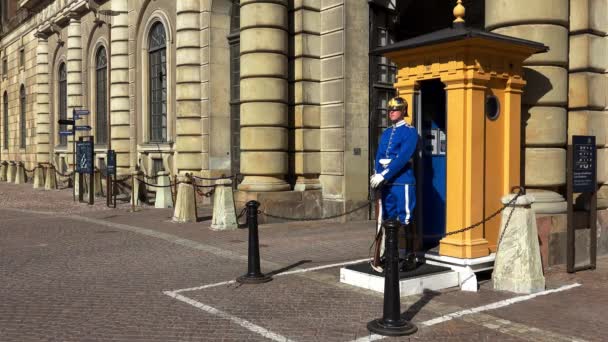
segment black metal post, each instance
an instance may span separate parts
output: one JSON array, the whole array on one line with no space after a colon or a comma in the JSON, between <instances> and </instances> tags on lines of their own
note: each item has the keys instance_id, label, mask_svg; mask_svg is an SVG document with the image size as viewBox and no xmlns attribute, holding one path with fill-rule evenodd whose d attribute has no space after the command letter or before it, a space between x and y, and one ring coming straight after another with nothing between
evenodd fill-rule
<instances>
[{"instance_id":1,"label":"black metal post","mask_svg":"<svg viewBox=\"0 0 608 342\"><path fill-rule=\"evenodd\" d=\"M112 185L113 203L113 208L116 208L116 199L118 190L117 189L116 175L114 175L109 178L113 179L112 181Z\"/></svg>"},{"instance_id":2,"label":"black metal post","mask_svg":"<svg viewBox=\"0 0 608 342\"><path fill-rule=\"evenodd\" d=\"M395 220L388 220L383 223L386 232L385 249L386 258L385 267L385 280L384 293L383 316L368 323L367 327L370 332L385 336L400 336L413 334L417 331L417 327L405 319L401 318L400 305L399 272L398 265L399 259L397 238L399 229L401 225L399 221Z\"/></svg>"},{"instance_id":3,"label":"black metal post","mask_svg":"<svg viewBox=\"0 0 608 342\"><path fill-rule=\"evenodd\" d=\"M260 266L259 246L258 229L258 210L260 203L253 200L246 203L247 211L247 220L249 233L248 256L248 273L237 278L237 282L244 284L253 284L264 283L272 280L272 277L261 273Z\"/></svg>"},{"instance_id":4,"label":"black metal post","mask_svg":"<svg viewBox=\"0 0 608 342\"><path fill-rule=\"evenodd\" d=\"M91 172L89 175L89 199L88 203L89 205L93 205L94 203L94 190L95 192L94 183L95 179L94 172L94 170L92 174Z\"/></svg>"},{"instance_id":5,"label":"black metal post","mask_svg":"<svg viewBox=\"0 0 608 342\"><path fill-rule=\"evenodd\" d=\"M95 179L95 169L94 164L95 156L94 141L93 136L89 136L89 140L91 143L91 157L90 164L91 167L89 175L89 205L94 205L94 201L95 185L94 187Z\"/></svg>"}]
</instances>

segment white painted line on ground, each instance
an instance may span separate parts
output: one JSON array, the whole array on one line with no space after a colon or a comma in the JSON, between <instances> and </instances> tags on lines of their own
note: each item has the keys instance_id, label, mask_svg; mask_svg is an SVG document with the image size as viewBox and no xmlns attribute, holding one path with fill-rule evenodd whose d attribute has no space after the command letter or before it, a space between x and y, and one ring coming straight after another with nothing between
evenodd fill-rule
<instances>
[{"instance_id":1,"label":"white painted line on ground","mask_svg":"<svg viewBox=\"0 0 608 342\"><path fill-rule=\"evenodd\" d=\"M229 314L223 311L217 309L210 306L171 291L165 291L164 294L191 305L201 310L209 313L229 320L239 325L240 326L269 339L281 342L295 342L288 338L245 320Z\"/></svg>"},{"instance_id":2,"label":"white painted line on ground","mask_svg":"<svg viewBox=\"0 0 608 342\"><path fill-rule=\"evenodd\" d=\"M209 284L201 286L176 290L172 291L166 291L168 292L179 293L193 291L202 290L208 288L236 283L236 280L229 280L231 281L227 281L211 284Z\"/></svg>"},{"instance_id":3,"label":"white painted line on ground","mask_svg":"<svg viewBox=\"0 0 608 342\"><path fill-rule=\"evenodd\" d=\"M544 291L528 295L510 298L505 300L474 308L467 309L449 314L433 319L421 323L421 325L430 326L451 320L463 316L508 306L520 302L529 300L539 296L542 296L564 291L581 286L578 282L574 284L567 285L554 289Z\"/></svg>"},{"instance_id":4,"label":"white painted line on ground","mask_svg":"<svg viewBox=\"0 0 608 342\"><path fill-rule=\"evenodd\" d=\"M299 273L303 273L313 271L330 268L355 264L370 260L370 258L364 258L366 259L362 259L351 261L339 263L325 265L304 269L298 269L291 271L280 273L275 276L277 276L295 274Z\"/></svg>"},{"instance_id":5,"label":"white painted line on ground","mask_svg":"<svg viewBox=\"0 0 608 342\"><path fill-rule=\"evenodd\" d=\"M375 334L371 334L368 336L362 337L352 341L350 342L370 342L380 340L385 338L388 336L384 336Z\"/></svg>"},{"instance_id":6,"label":"white painted line on ground","mask_svg":"<svg viewBox=\"0 0 608 342\"><path fill-rule=\"evenodd\" d=\"M275 277L294 274L302 273L319 270L336 267L359 263L370 260L368 258L339 263L324 265L310 268L302 269L298 269L291 271L279 273L275 275ZM204 285L196 287L174 290L169 292L178 293L196 291L205 289L219 286L232 284L236 282L235 280L230 280L217 283Z\"/></svg>"},{"instance_id":7,"label":"white painted line on ground","mask_svg":"<svg viewBox=\"0 0 608 342\"><path fill-rule=\"evenodd\" d=\"M171 291L164 291L163 293L171 297L209 313L229 320L249 330L262 336L276 341L287 342L294 342L294 341L248 321L235 316L185 296L178 294L185 292L201 290L214 287L236 283L236 280L232 280L195 287L182 289ZM277 274L274 276L282 276L308 272L359 263L369 260L369 258L339 263L325 265L309 268L290 271Z\"/></svg>"},{"instance_id":8,"label":"white painted line on ground","mask_svg":"<svg viewBox=\"0 0 608 342\"><path fill-rule=\"evenodd\" d=\"M431 326L451 320L460 317L481 312L495 309L511 305L516 303L526 301L538 297L564 291L581 286L578 282L574 284L567 285L554 289L544 291L528 295L510 298L505 300L478 307L463 310L442 316L416 324L425 327ZM383 336L375 334L371 334L367 336L351 341L352 342L366 342L377 341L385 338L387 336Z\"/></svg>"}]
</instances>

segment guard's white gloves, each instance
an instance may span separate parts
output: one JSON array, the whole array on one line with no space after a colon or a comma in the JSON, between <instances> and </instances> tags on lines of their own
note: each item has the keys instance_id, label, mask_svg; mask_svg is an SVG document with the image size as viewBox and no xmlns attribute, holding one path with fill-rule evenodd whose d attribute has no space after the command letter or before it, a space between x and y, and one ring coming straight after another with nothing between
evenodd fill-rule
<instances>
[{"instance_id":1,"label":"guard's white gloves","mask_svg":"<svg viewBox=\"0 0 608 342\"><path fill-rule=\"evenodd\" d=\"M370 179L370 186L374 189L378 188L383 181L384 181L384 177L380 174L374 174Z\"/></svg>"}]
</instances>

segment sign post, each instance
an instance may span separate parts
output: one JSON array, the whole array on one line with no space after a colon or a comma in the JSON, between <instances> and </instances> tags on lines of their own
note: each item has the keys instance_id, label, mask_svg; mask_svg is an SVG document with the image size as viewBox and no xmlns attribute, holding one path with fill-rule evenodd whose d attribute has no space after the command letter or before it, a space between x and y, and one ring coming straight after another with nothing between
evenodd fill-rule
<instances>
[{"instance_id":1,"label":"sign post","mask_svg":"<svg viewBox=\"0 0 608 342\"><path fill-rule=\"evenodd\" d=\"M76 147L77 157L76 169L79 174L79 200L83 201L83 174L89 174L89 205L94 205L94 169L93 165L94 155L94 144L92 135L86 137L80 137ZM88 140L84 140L84 138L88 138Z\"/></svg>"},{"instance_id":2,"label":"sign post","mask_svg":"<svg viewBox=\"0 0 608 342\"><path fill-rule=\"evenodd\" d=\"M597 240L597 150L595 136L572 136L572 144L568 146L567 207L568 224L567 231L567 272L572 273L577 271L596 268ZM587 211L590 234L590 260L589 265L575 266L575 230L588 227L574 227L574 216L576 212L584 212ZM580 193L578 199L582 200L582 211L579 206L575 212L573 200L574 193Z\"/></svg>"},{"instance_id":3,"label":"sign post","mask_svg":"<svg viewBox=\"0 0 608 342\"><path fill-rule=\"evenodd\" d=\"M107 152L107 159L106 178L107 192L106 190L107 198L107 205L109 208L111 201L112 195L114 195L114 209L116 206L116 200L114 191L112 186L115 181L116 171L116 155L114 150L109 149Z\"/></svg>"},{"instance_id":4,"label":"sign post","mask_svg":"<svg viewBox=\"0 0 608 342\"><path fill-rule=\"evenodd\" d=\"M75 137L75 120L74 118L72 119L59 119L58 122L59 125L68 125L72 126L72 129L68 131L60 131L59 134L61 136L68 136L72 135L74 136L73 143L73 161L74 165L76 164L75 159L76 142ZM75 203L76 199L76 194L75 196L76 191L75 184L73 187L73 200ZM74 172L74 181L76 176Z\"/></svg>"}]
</instances>

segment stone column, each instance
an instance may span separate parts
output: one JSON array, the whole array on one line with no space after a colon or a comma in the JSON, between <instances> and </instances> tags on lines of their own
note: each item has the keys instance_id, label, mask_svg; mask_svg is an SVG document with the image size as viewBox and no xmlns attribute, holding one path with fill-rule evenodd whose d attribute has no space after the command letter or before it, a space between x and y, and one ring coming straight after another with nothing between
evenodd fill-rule
<instances>
[{"instance_id":1,"label":"stone column","mask_svg":"<svg viewBox=\"0 0 608 342\"><path fill-rule=\"evenodd\" d=\"M289 190L290 186L284 179L287 172L287 154L288 142L287 119L288 75L287 64L288 38L287 1L241 0L240 20L241 37L240 41L241 57L240 107L241 119L241 173L245 176L238 189L246 191L276 191Z\"/></svg>"},{"instance_id":2,"label":"stone column","mask_svg":"<svg viewBox=\"0 0 608 342\"><path fill-rule=\"evenodd\" d=\"M290 81L293 95L294 133L294 170L297 177L294 190L301 191L321 188L319 177L321 170L320 152L321 148L320 129L320 30L320 1L303 0L296 4L292 12L294 25L291 39L293 43L293 58L291 62L294 72Z\"/></svg>"},{"instance_id":3,"label":"stone column","mask_svg":"<svg viewBox=\"0 0 608 342\"><path fill-rule=\"evenodd\" d=\"M604 0L572 0L570 10L569 83L569 115L568 135L595 135L598 148L598 182L602 185L599 192L598 201L598 207L605 208L608 204L608 186L602 184L608 181L608 170L606 157L608 142L606 137L608 130L608 76L606 72L608 68L608 15L608 3Z\"/></svg>"},{"instance_id":4,"label":"stone column","mask_svg":"<svg viewBox=\"0 0 608 342\"><path fill-rule=\"evenodd\" d=\"M538 213L557 213L566 211L566 204L561 194L554 192L565 184L566 169L567 118L568 88L568 50L567 46L569 18L569 0L539 0L535 1L521 0L487 0L485 9L486 29L498 33L540 42L550 47L548 52L534 55L525 61L525 78L527 82L522 99L523 108L522 113L525 141L525 187L534 192L537 201L533 206Z\"/></svg>"},{"instance_id":5,"label":"stone column","mask_svg":"<svg viewBox=\"0 0 608 342\"><path fill-rule=\"evenodd\" d=\"M68 110L67 117L71 119L73 109L82 107L82 95L83 91L82 86L82 34L80 18L77 14L73 13L70 16L70 20L68 28L67 47L67 104ZM73 149L73 141L78 138L76 135L68 137L67 151L73 155L67 161L70 170L74 170L75 163L74 162L75 155Z\"/></svg>"},{"instance_id":6,"label":"stone column","mask_svg":"<svg viewBox=\"0 0 608 342\"><path fill-rule=\"evenodd\" d=\"M127 174L130 167L130 117L129 86L128 23L128 15L126 14L128 3L127 1L112 1L111 6L112 10L121 13L116 16L112 17L111 40L111 62L110 105L111 127L111 141L112 147L116 152L117 174Z\"/></svg>"},{"instance_id":7,"label":"stone column","mask_svg":"<svg viewBox=\"0 0 608 342\"><path fill-rule=\"evenodd\" d=\"M177 153L176 164L177 172L199 172L203 164L203 159L207 160L209 142L201 136L201 72L200 35L200 1L188 0L177 0L176 68L177 68L176 87L176 147Z\"/></svg>"},{"instance_id":8,"label":"stone column","mask_svg":"<svg viewBox=\"0 0 608 342\"><path fill-rule=\"evenodd\" d=\"M48 48L48 38L45 34L37 33L36 68L36 151L37 155L36 159L37 163L50 162L50 126L49 71Z\"/></svg>"},{"instance_id":9,"label":"stone column","mask_svg":"<svg viewBox=\"0 0 608 342\"><path fill-rule=\"evenodd\" d=\"M320 116L321 166L321 174L320 179L323 188L324 210L328 213L339 213L345 211L345 177L344 160L346 140L345 125L346 121L345 98L345 78L344 71L348 68L345 61L346 55L344 42L346 34L346 21L344 15L346 5L344 0L328 2L322 2L321 7L320 51L321 65L320 101L321 105Z\"/></svg>"}]
</instances>

